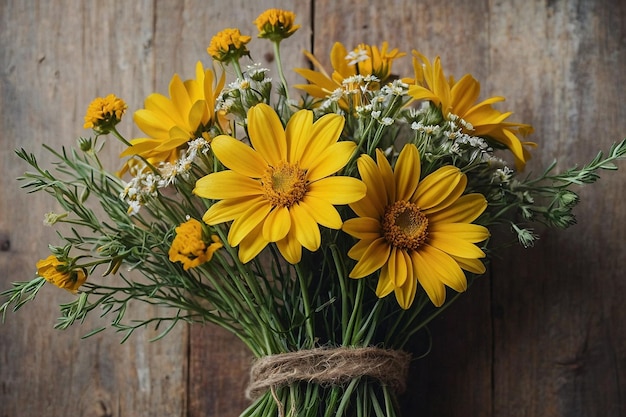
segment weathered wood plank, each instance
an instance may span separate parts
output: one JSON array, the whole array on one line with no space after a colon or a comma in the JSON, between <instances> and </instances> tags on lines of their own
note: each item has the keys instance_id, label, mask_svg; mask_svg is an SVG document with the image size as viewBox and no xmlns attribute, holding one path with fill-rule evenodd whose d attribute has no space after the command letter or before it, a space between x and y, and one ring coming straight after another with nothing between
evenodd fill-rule
<instances>
[{"instance_id":1,"label":"weathered wood plank","mask_svg":"<svg viewBox=\"0 0 626 417\"><path fill-rule=\"evenodd\" d=\"M12 151L22 146L35 153L45 166L51 158L42 151L41 144L45 143L53 147L74 146L76 137L90 133L82 129L84 112L93 97L114 92L124 98L132 109L141 105L144 97L154 89L154 56L159 48L149 41L154 36L152 23L155 12L152 2L5 1L0 4L0 109L1 152L0 199L0 231L10 243L10 250L0 252L0 286L4 289L13 281L30 279L33 275L36 261L48 255L47 244L59 242L53 230L42 225L44 212L59 210L46 195L25 195L15 179L27 169ZM6 324L0 326L0 416L84 415L186 415L186 328L180 327L165 341L156 344L147 342L154 334L150 331L140 331L125 344L120 345L121 335L109 332L81 341L80 336L105 323L95 315L82 325L61 333L52 329L58 310L57 304L73 299L70 294L50 286L45 288L36 301L17 314L8 316ZM104 164L115 170L119 165L118 153L123 148L111 139L102 158ZM129 314L152 315L155 311L151 307L139 306ZM132 126L130 119L119 127L124 134L131 136Z\"/></svg>"},{"instance_id":2,"label":"weathered wood plank","mask_svg":"<svg viewBox=\"0 0 626 417\"><path fill-rule=\"evenodd\" d=\"M582 202L576 211L579 224L563 233L541 232L541 239L534 248L526 251L507 251L505 259L494 266L493 301L498 314L494 320L494 415L616 416L625 414L626 313L623 306L626 217L624 195L626 175L623 162L618 173L605 174L598 186L580 189ZM491 38L492 84L513 87L511 106L537 127L536 140L540 145L530 169L547 165L557 154L562 156L558 169L588 161L599 148L608 149L611 142L623 138L626 109L623 105L625 74L626 4L618 1L562 1L533 4L516 2L515 10L500 4L492 8L489 23Z\"/></svg>"}]
</instances>

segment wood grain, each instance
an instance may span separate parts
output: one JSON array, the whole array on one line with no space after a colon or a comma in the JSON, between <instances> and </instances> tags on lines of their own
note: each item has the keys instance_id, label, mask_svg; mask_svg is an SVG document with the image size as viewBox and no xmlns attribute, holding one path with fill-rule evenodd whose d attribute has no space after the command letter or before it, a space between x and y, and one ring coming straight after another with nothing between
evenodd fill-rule
<instances>
[{"instance_id":1,"label":"wood grain","mask_svg":"<svg viewBox=\"0 0 626 417\"><path fill-rule=\"evenodd\" d=\"M537 131L531 139L539 144L527 171L537 171L559 156L558 170L590 160L597 151L624 137L626 110L623 100L626 77L626 5L620 0L541 0L423 2L410 0L368 1L361 0L269 1L158 0L85 2L74 0L50 2L7 0L0 2L0 278L1 289L12 281L30 279L37 259L47 256L47 243L55 241L54 231L41 224L43 214L54 209L44 195L25 195L15 180L26 168L12 152L23 145L46 162L40 144L71 145L76 137L87 134L81 127L86 105L96 96L112 92L125 98L131 110L140 108L149 92L165 93L172 74L192 77L196 61L210 62L205 50L213 34L228 26L256 33L251 21L268 6L294 9L302 27L284 46L285 67L306 66L301 50L311 50L327 66L331 44L338 39L349 48L363 42L378 44L384 40L408 53L414 48L432 58L440 54L445 71L458 78L469 71L482 82L482 97L504 95L508 100L498 108L514 110L513 120L531 123ZM405 415L505 417L530 416L626 416L626 311L621 304L626 285L623 269L626 261L626 209L624 199L626 166L622 163L618 172L606 173L598 185L579 189L582 201L577 209L578 225L562 233L538 229L541 239L533 249L510 248L492 263L490 273L483 277L431 326L432 353L412 366L410 390L402 399ZM72 295L47 286L35 302L0 324L0 417L73 415L90 416L235 416L248 404L243 395L250 355L235 337L212 326L180 326L164 340L150 344L151 330L140 332L120 346L120 335L108 332L81 341L80 336L103 322L95 316L84 325L61 333L52 329L60 304ZM260 40L252 39L253 58L273 69L271 50ZM104 162L115 167L121 147L110 141ZM410 74L410 57L393 65L396 73ZM129 137L139 134L129 121L120 128ZM132 314L151 315L152 309L137 305ZM511 235L504 229L496 237L503 240ZM302 81L290 73L290 82Z\"/></svg>"}]
</instances>

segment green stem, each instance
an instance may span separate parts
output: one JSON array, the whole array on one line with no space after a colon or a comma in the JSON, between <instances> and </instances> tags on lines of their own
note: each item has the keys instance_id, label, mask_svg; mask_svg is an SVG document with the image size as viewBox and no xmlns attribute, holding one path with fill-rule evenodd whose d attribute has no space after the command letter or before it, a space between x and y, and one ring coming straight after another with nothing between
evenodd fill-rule
<instances>
[{"instance_id":1,"label":"green stem","mask_svg":"<svg viewBox=\"0 0 626 417\"><path fill-rule=\"evenodd\" d=\"M312 348L315 342L315 335L313 323L313 318L309 292L308 291L308 284L305 273L299 264L294 265L299 282L300 290L302 297L302 301L304 310L305 322L307 332L310 344L309 348Z\"/></svg>"},{"instance_id":2,"label":"green stem","mask_svg":"<svg viewBox=\"0 0 626 417\"><path fill-rule=\"evenodd\" d=\"M133 145L125 139L119 132L116 128L117 127L113 126L110 131L115 137L127 146L130 147Z\"/></svg>"},{"instance_id":3,"label":"green stem","mask_svg":"<svg viewBox=\"0 0 626 417\"><path fill-rule=\"evenodd\" d=\"M276 41L272 42L273 44L276 61L277 68L281 81L283 85L287 102L289 102L289 87L284 74L281 58L279 45L281 40Z\"/></svg>"}]
</instances>

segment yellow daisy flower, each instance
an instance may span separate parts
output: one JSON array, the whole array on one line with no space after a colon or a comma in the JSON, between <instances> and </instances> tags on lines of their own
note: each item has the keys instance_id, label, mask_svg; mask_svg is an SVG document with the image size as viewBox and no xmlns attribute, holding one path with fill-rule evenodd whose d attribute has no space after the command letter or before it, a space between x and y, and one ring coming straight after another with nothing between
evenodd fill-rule
<instances>
[{"instance_id":1,"label":"yellow daisy flower","mask_svg":"<svg viewBox=\"0 0 626 417\"><path fill-rule=\"evenodd\" d=\"M467 182L467 177L454 166L444 166L419 181L421 166L417 148L411 144L402 149L393 171L383 152L377 149L377 163L368 155L362 155L357 162L361 177L367 186L366 197L350 205L358 217L344 221L343 230L359 240L349 251L348 256L358 261L349 276L353 278L363 278L380 270L376 294L380 299L393 291L400 306L408 310L415 298L418 282L436 307L444 303L446 295L445 285L459 292L466 290L467 281L463 270L478 274L484 273L485 267L479 259L486 255L474 244L486 240L489 235L487 228L472 223L487 207L487 200L480 194L463 195Z\"/></svg>"},{"instance_id":2,"label":"yellow daisy flower","mask_svg":"<svg viewBox=\"0 0 626 417\"><path fill-rule=\"evenodd\" d=\"M258 16L254 23L257 27L259 31L258 38L266 38L274 41L278 41L290 37L296 30L300 28L300 25L295 25L295 14L292 12L279 9L268 9Z\"/></svg>"},{"instance_id":3,"label":"yellow daisy flower","mask_svg":"<svg viewBox=\"0 0 626 417\"><path fill-rule=\"evenodd\" d=\"M295 87L303 90L313 97L325 98L338 89L342 89L344 80L356 75L366 76L372 75L378 78L379 84L370 84L370 88L374 89L388 81L391 75L392 61L407 54L399 52L397 48L390 50L387 42L383 42L380 48L372 45L361 44L350 53L341 42L336 42L332 47L330 58L333 71L332 76L328 74L312 53L304 52L317 70L298 68L293 70L305 78L310 84L296 85ZM343 98L339 103L342 108L347 109L348 105Z\"/></svg>"},{"instance_id":4,"label":"yellow daisy flower","mask_svg":"<svg viewBox=\"0 0 626 417\"><path fill-rule=\"evenodd\" d=\"M504 97L494 96L476 104L480 91L480 83L469 74L464 75L458 82L446 79L438 56L432 65L427 58L415 50L413 62L415 74L415 84L409 88L409 95L418 100L427 100L440 107L443 117L447 118L451 115L457 116L467 123L461 126L465 132L474 136L488 137L506 146L514 156L517 169L522 170L531 156L526 147L533 147L537 145L532 142L522 142L518 136L531 134L533 130L530 125L518 123L504 122L513 113L509 112L503 113L493 108L492 104L497 102L504 101Z\"/></svg>"},{"instance_id":5,"label":"yellow daisy flower","mask_svg":"<svg viewBox=\"0 0 626 417\"><path fill-rule=\"evenodd\" d=\"M105 97L98 97L91 102L86 112L84 128L88 129L91 128L97 133L102 134L106 134L116 125L120 122L122 117L127 109L127 105L122 99L117 97L113 94L110 94Z\"/></svg>"},{"instance_id":6,"label":"yellow daisy flower","mask_svg":"<svg viewBox=\"0 0 626 417\"><path fill-rule=\"evenodd\" d=\"M134 120L137 125L148 137L134 139L129 142L133 145L123 152L120 156L140 155L153 165L157 166L161 162L169 162L173 163L178 159L179 151L185 147L189 141L199 137L209 139L208 132L213 125L217 125L222 129L227 129L227 122L224 114L215 115L215 103L223 87L225 80L224 74L214 87L216 77L211 69L204 69L202 63L198 62L196 66L196 78L188 80L183 82L178 75L174 75L169 86L169 97L156 93L149 95L145 101L145 108L135 112Z\"/></svg>"},{"instance_id":7,"label":"yellow daisy flower","mask_svg":"<svg viewBox=\"0 0 626 417\"><path fill-rule=\"evenodd\" d=\"M182 262L184 270L195 267L211 260L214 253L223 246L216 234L211 236L211 243L207 243L203 235L203 225L197 220L192 218L175 228L176 234L168 253L169 259L173 262Z\"/></svg>"},{"instance_id":8,"label":"yellow daisy flower","mask_svg":"<svg viewBox=\"0 0 626 417\"><path fill-rule=\"evenodd\" d=\"M267 104L258 104L248 111L248 130L251 147L230 136L222 135L213 139L212 148L215 156L229 169L210 174L197 181L194 193L203 198L221 200L209 208L202 220L211 225L233 220L228 236L230 246L239 246L239 257L242 262L250 262L269 242L275 242L280 252L287 261L294 264L300 261L303 247L311 251L317 250L321 245L320 225L333 229L341 229L342 220L334 205L351 203L360 199L365 195L365 184L356 178L333 175L347 164L356 148L355 142L338 140L344 124L344 118L335 114L328 114L313 123L313 112L301 109L292 116L284 129L276 112Z\"/></svg>"},{"instance_id":9,"label":"yellow daisy flower","mask_svg":"<svg viewBox=\"0 0 626 417\"><path fill-rule=\"evenodd\" d=\"M54 255L50 255L45 259L39 260L36 265L37 269L37 274L56 286L67 290L75 294L80 286L86 281L87 275L83 269L70 270L67 264L59 259Z\"/></svg>"}]
</instances>

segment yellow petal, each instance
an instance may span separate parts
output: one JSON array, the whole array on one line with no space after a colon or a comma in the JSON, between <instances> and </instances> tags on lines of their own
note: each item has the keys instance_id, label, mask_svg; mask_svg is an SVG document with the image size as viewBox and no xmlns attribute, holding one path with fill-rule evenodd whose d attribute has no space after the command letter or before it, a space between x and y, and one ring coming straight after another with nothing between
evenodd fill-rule
<instances>
[{"instance_id":1,"label":"yellow petal","mask_svg":"<svg viewBox=\"0 0 626 417\"><path fill-rule=\"evenodd\" d=\"M332 229L340 229L342 225L342 220L339 214L332 204L325 200L307 194L300 202L300 204L315 220L319 224Z\"/></svg>"},{"instance_id":2,"label":"yellow petal","mask_svg":"<svg viewBox=\"0 0 626 417\"><path fill-rule=\"evenodd\" d=\"M280 252L287 262L292 264L296 264L301 261L302 251L302 247L296 238L294 232L290 231L287 236L276 243L277 246Z\"/></svg>"},{"instance_id":3,"label":"yellow petal","mask_svg":"<svg viewBox=\"0 0 626 417\"><path fill-rule=\"evenodd\" d=\"M363 255L367 249L374 241L381 236L377 236L372 239L364 239L360 240L355 244L350 249L347 253L348 257L354 260L360 260Z\"/></svg>"},{"instance_id":4,"label":"yellow petal","mask_svg":"<svg viewBox=\"0 0 626 417\"><path fill-rule=\"evenodd\" d=\"M362 278L374 272L387 263L391 249L389 245L384 238L379 238L371 243L361 258L357 263L349 275L352 278Z\"/></svg>"},{"instance_id":5,"label":"yellow petal","mask_svg":"<svg viewBox=\"0 0 626 417\"><path fill-rule=\"evenodd\" d=\"M462 239L468 242L475 243L484 241L491 235L486 227L480 225L463 223L433 223L429 225L429 233L436 232L453 236L456 238Z\"/></svg>"},{"instance_id":6,"label":"yellow petal","mask_svg":"<svg viewBox=\"0 0 626 417\"><path fill-rule=\"evenodd\" d=\"M248 129L250 140L253 146L269 164L275 166L281 161L285 161L287 157L287 146L285 132L278 116L274 110L266 104L260 103L251 108L248 112Z\"/></svg>"},{"instance_id":7,"label":"yellow petal","mask_svg":"<svg viewBox=\"0 0 626 417\"><path fill-rule=\"evenodd\" d=\"M408 201L415 192L419 182L421 166L419 154L416 146L412 144L409 144L404 146L398 157L395 167L394 174L394 181L396 185L396 194L395 201Z\"/></svg>"},{"instance_id":8,"label":"yellow petal","mask_svg":"<svg viewBox=\"0 0 626 417\"><path fill-rule=\"evenodd\" d=\"M425 245L420 248L420 252L438 276L438 279L444 284L458 292L464 292L467 288L467 281L465 275L455 260L447 254L429 245Z\"/></svg>"},{"instance_id":9,"label":"yellow petal","mask_svg":"<svg viewBox=\"0 0 626 417\"><path fill-rule=\"evenodd\" d=\"M161 144L160 140L151 139L147 138L139 138L131 140L132 146L128 147L120 154L120 157L135 155L141 155L148 151L152 150L156 148Z\"/></svg>"},{"instance_id":10,"label":"yellow petal","mask_svg":"<svg viewBox=\"0 0 626 417\"><path fill-rule=\"evenodd\" d=\"M293 70L303 77L318 89L318 95L315 95L315 97L323 98L336 89L341 87L328 77L320 73L320 72L309 69L302 68L298 68ZM294 87L301 89L305 89L306 85L297 85Z\"/></svg>"},{"instance_id":11,"label":"yellow petal","mask_svg":"<svg viewBox=\"0 0 626 417\"><path fill-rule=\"evenodd\" d=\"M230 228L228 236L228 241L231 246L236 246L254 229L265 220L269 213L270 213L271 207L267 201L262 200L249 205L249 208L233 222ZM261 233L263 232L261 228Z\"/></svg>"},{"instance_id":12,"label":"yellow petal","mask_svg":"<svg viewBox=\"0 0 626 417\"><path fill-rule=\"evenodd\" d=\"M346 220L343 224L342 229L345 232L358 239L371 239L373 240L381 236L382 230L382 226L378 218L377 219L366 217L358 217Z\"/></svg>"},{"instance_id":13,"label":"yellow petal","mask_svg":"<svg viewBox=\"0 0 626 417\"><path fill-rule=\"evenodd\" d=\"M364 198L349 205L359 217L367 217L378 218L383 215L387 201L387 194L385 190L385 184L381 176L377 166L373 159L364 153L357 161L358 169L361 177L367 188L366 194Z\"/></svg>"},{"instance_id":14,"label":"yellow petal","mask_svg":"<svg viewBox=\"0 0 626 417\"><path fill-rule=\"evenodd\" d=\"M334 176L321 179L311 183L308 187L307 195L325 200L332 204L336 205L352 203L361 199L366 195L366 187L363 182L353 177Z\"/></svg>"},{"instance_id":15,"label":"yellow petal","mask_svg":"<svg viewBox=\"0 0 626 417\"><path fill-rule=\"evenodd\" d=\"M445 302L446 294L445 287L441 282L437 274L433 270L431 266L418 251L412 251L410 254L414 268L414 272L417 279L431 301L436 307L440 307Z\"/></svg>"},{"instance_id":16,"label":"yellow petal","mask_svg":"<svg viewBox=\"0 0 626 417\"><path fill-rule=\"evenodd\" d=\"M486 256L483 251L475 245L462 239L456 237L445 233L435 232L429 232L428 239L429 244L438 249L451 255L466 258L482 258Z\"/></svg>"},{"instance_id":17,"label":"yellow petal","mask_svg":"<svg viewBox=\"0 0 626 417\"><path fill-rule=\"evenodd\" d=\"M319 155L326 151L331 146L337 143L344 126L345 120L342 116L335 114L328 114L319 118L313 125L306 145L298 148L302 150L298 156L300 160L300 165L302 168L313 169L313 163L319 159ZM345 147L336 149L352 154L353 149L349 149L348 145L342 145Z\"/></svg>"},{"instance_id":18,"label":"yellow petal","mask_svg":"<svg viewBox=\"0 0 626 417\"><path fill-rule=\"evenodd\" d=\"M388 272L388 268L383 267L380 274L377 285L376 292L376 296L379 298L383 298L392 292L395 288L394 284Z\"/></svg>"},{"instance_id":19,"label":"yellow petal","mask_svg":"<svg viewBox=\"0 0 626 417\"><path fill-rule=\"evenodd\" d=\"M262 229L263 226L262 223L256 227L243 239L239 245L239 249L238 256L241 262L246 263L253 259L255 257L266 247L269 242L263 238Z\"/></svg>"},{"instance_id":20,"label":"yellow petal","mask_svg":"<svg viewBox=\"0 0 626 417\"><path fill-rule=\"evenodd\" d=\"M435 207L443 201L452 193L458 192L457 186L462 181L463 175L458 168L451 166L444 166L426 177L420 182L414 196L411 201L418 205L423 211Z\"/></svg>"},{"instance_id":21,"label":"yellow petal","mask_svg":"<svg viewBox=\"0 0 626 417\"><path fill-rule=\"evenodd\" d=\"M291 207L289 212L291 216L292 229L294 229L297 240L306 248L311 251L316 251L321 246L321 237L318 225L314 218L309 214L307 210L298 204L296 204Z\"/></svg>"},{"instance_id":22,"label":"yellow petal","mask_svg":"<svg viewBox=\"0 0 626 417\"><path fill-rule=\"evenodd\" d=\"M346 56L348 55L348 51L343 44L339 42L335 42L331 50L330 58L332 66L339 75L344 79L350 76L356 75L356 65L348 65L348 60L346 60Z\"/></svg>"},{"instance_id":23,"label":"yellow petal","mask_svg":"<svg viewBox=\"0 0 626 417\"><path fill-rule=\"evenodd\" d=\"M459 265L462 269L475 274L479 275L485 273L486 269L485 265L480 260L476 259L471 259L458 257L450 255Z\"/></svg>"},{"instance_id":24,"label":"yellow petal","mask_svg":"<svg viewBox=\"0 0 626 417\"><path fill-rule=\"evenodd\" d=\"M259 182L248 177L242 175L234 171L227 170L213 173L200 178L196 183L193 193L201 197L209 199L218 199L235 198L249 196L255 196L262 195L263 191Z\"/></svg>"},{"instance_id":25,"label":"yellow petal","mask_svg":"<svg viewBox=\"0 0 626 417\"><path fill-rule=\"evenodd\" d=\"M289 161L293 163L299 163L310 139L313 122L313 112L306 110L300 110L293 115L288 121L285 132L286 136Z\"/></svg>"},{"instance_id":26,"label":"yellow petal","mask_svg":"<svg viewBox=\"0 0 626 417\"><path fill-rule=\"evenodd\" d=\"M451 87L451 99L454 104L454 113L463 118L468 110L474 105L480 94L480 83L469 74L466 74Z\"/></svg>"},{"instance_id":27,"label":"yellow petal","mask_svg":"<svg viewBox=\"0 0 626 417\"><path fill-rule=\"evenodd\" d=\"M203 216L203 221L209 225L213 225L233 220L241 216L248 208L250 204L257 204L264 200L260 196L254 199L247 196L238 198L221 200L210 206Z\"/></svg>"},{"instance_id":28,"label":"yellow petal","mask_svg":"<svg viewBox=\"0 0 626 417\"><path fill-rule=\"evenodd\" d=\"M145 110L153 113L157 120L161 120L160 124L169 124L168 128L174 125L183 125L187 122L181 115L181 110L175 106L172 100L158 93L153 93L147 97L144 104Z\"/></svg>"},{"instance_id":29,"label":"yellow petal","mask_svg":"<svg viewBox=\"0 0 626 417\"><path fill-rule=\"evenodd\" d=\"M194 102L189 111L187 124L191 129L191 131L196 131L201 124L204 116L206 112L206 102L203 100L198 100Z\"/></svg>"},{"instance_id":30,"label":"yellow petal","mask_svg":"<svg viewBox=\"0 0 626 417\"><path fill-rule=\"evenodd\" d=\"M238 140L229 136L221 135L214 138L211 142L211 148L218 159L228 168L244 176L254 178L259 178L263 176L268 165L261 155L249 146Z\"/></svg>"},{"instance_id":31,"label":"yellow petal","mask_svg":"<svg viewBox=\"0 0 626 417\"><path fill-rule=\"evenodd\" d=\"M396 287L401 287L406 281L409 274L409 269L413 269L412 268L409 257L408 261L405 257L405 251L393 247L391 251L387 265L390 277Z\"/></svg>"},{"instance_id":32,"label":"yellow petal","mask_svg":"<svg viewBox=\"0 0 626 417\"><path fill-rule=\"evenodd\" d=\"M353 142L344 141L342 142L334 143L325 149L314 159L308 160L306 166L303 164L302 168L308 169L307 178L311 181L315 181L333 174L337 172L347 164L352 156L357 144Z\"/></svg>"},{"instance_id":33,"label":"yellow petal","mask_svg":"<svg viewBox=\"0 0 626 417\"><path fill-rule=\"evenodd\" d=\"M376 150L377 166L381 176L387 196L387 202L397 201L396 198L396 182L394 179L394 173L388 160L384 154L383 151L377 148ZM419 174L418 179L419 181Z\"/></svg>"},{"instance_id":34,"label":"yellow petal","mask_svg":"<svg viewBox=\"0 0 626 417\"><path fill-rule=\"evenodd\" d=\"M475 193L462 196L454 202L454 203L443 210L428 214L428 218L431 223L470 223L477 219L484 211L487 206L487 202L485 198L482 194Z\"/></svg>"},{"instance_id":35,"label":"yellow petal","mask_svg":"<svg viewBox=\"0 0 626 417\"><path fill-rule=\"evenodd\" d=\"M188 92L183 82L176 73L172 78L170 82L169 88L169 92L173 106L178 110L177 113L179 114L186 115L191 107L191 103L189 97ZM182 119L182 123L176 123L183 126L187 121Z\"/></svg>"},{"instance_id":36,"label":"yellow petal","mask_svg":"<svg viewBox=\"0 0 626 417\"><path fill-rule=\"evenodd\" d=\"M264 239L271 242L275 242L285 237L291 228L291 219L288 208L284 207L276 207L270 211L264 221L263 230L262 230Z\"/></svg>"},{"instance_id":37,"label":"yellow petal","mask_svg":"<svg viewBox=\"0 0 626 417\"><path fill-rule=\"evenodd\" d=\"M410 269L409 274L404 284L400 287L396 287L394 292L397 300L400 307L406 310L409 309L413 302L414 301L417 290L416 280L413 275L412 271Z\"/></svg>"},{"instance_id":38,"label":"yellow petal","mask_svg":"<svg viewBox=\"0 0 626 417\"><path fill-rule=\"evenodd\" d=\"M141 109L134 112L133 119L137 126L148 136L152 138L168 138L170 128L176 124L173 121L160 117L153 112L145 109Z\"/></svg>"}]
</instances>

